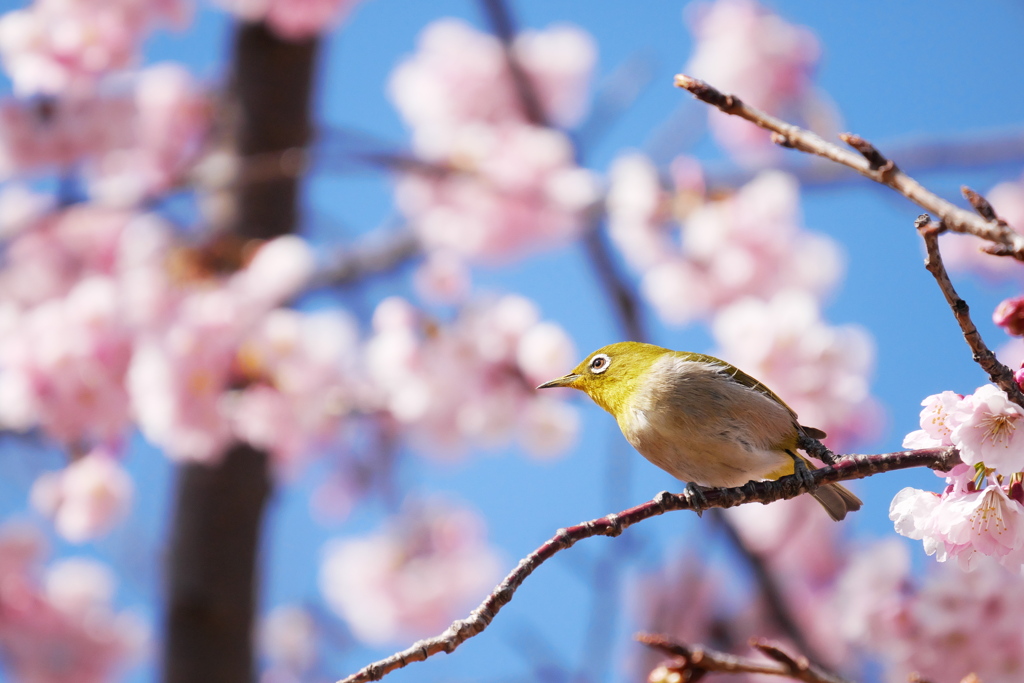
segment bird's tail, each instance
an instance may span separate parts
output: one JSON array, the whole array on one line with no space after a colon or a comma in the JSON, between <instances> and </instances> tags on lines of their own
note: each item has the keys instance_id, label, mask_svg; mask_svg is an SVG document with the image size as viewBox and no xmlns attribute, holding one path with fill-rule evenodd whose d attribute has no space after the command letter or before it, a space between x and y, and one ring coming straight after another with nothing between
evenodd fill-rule
<instances>
[{"instance_id":1,"label":"bird's tail","mask_svg":"<svg viewBox=\"0 0 1024 683\"><path fill-rule=\"evenodd\" d=\"M859 510L863 504L861 500L848 489L837 483L830 483L821 486L814 490L811 494L825 509L831 518L836 521L842 521L848 512Z\"/></svg>"},{"instance_id":2,"label":"bird's tail","mask_svg":"<svg viewBox=\"0 0 1024 683\"><path fill-rule=\"evenodd\" d=\"M863 504L859 498L846 488L837 483L830 483L819 486L811 494L825 509L831 518L836 521L842 521L848 512L859 510ZM798 458L811 470L817 469L815 465L805 457L787 448L786 452L793 458L794 464ZM792 474L793 470L788 468L789 472L779 472L778 475L787 474ZM769 479L778 477L769 475Z\"/></svg>"}]
</instances>

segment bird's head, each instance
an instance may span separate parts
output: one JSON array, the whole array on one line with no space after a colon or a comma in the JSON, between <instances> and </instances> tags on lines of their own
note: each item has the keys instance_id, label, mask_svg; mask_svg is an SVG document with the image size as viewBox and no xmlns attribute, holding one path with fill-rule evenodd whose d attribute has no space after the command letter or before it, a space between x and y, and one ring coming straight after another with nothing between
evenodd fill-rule
<instances>
[{"instance_id":1,"label":"bird's head","mask_svg":"<svg viewBox=\"0 0 1024 683\"><path fill-rule=\"evenodd\" d=\"M636 342L620 342L600 348L592 353L568 374L540 385L538 389L557 387L568 387L580 390L587 394L603 408L617 417L641 386L655 362L670 350L653 345Z\"/></svg>"}]
</instances>

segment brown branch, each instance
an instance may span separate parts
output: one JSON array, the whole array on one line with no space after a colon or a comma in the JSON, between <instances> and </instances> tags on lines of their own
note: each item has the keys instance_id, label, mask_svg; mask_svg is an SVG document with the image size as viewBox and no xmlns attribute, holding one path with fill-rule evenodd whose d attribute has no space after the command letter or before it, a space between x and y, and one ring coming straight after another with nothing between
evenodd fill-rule
<instances>
[{"instance_id":1,"label":"brown branch","mask_svg":"<svg viewBox=\"0 0 1024 683\"><path fill-rule=\"evenodd\" d=\"M690 92L697 98L728 114L738 116L774 133L773 139L777 144L822 157L849 168L874 181L892 188L940 219L948 229L956 232L972 234L1004 247L1009 254L1024 256L1024 236L1016 232L1000 221L986 219L959 207L929 191L878 152L870 143L854 135L846 134L839 136L858 151L853 152L826 141L814 133L783 121L746 104L736 96L724 94L706 83L686 75L680 74L675 77L675 85Z\"/></svg>"},{"instance_id":2,"label":"brown branch","mask_svg":"<svg viewBox=\"0 0 1024 683\"><path fill-rule=\"evenodd\" d=\"M419 641L409 648L369 665L339 683L361 683L379 680L389 673L442 652L451 653L464 641L484 631L504 605L510 602L515 592L540 565L558 553L571 547L581 540L594 536L618 536L627 528L644 520L675 510L693 510L694 506L687 495L662 492L652 500L621 512L559 530L555 535L525 558L466 619L456 621L443 633L435 637ZM865 478L882 472L919 467L928 467L944 473L961 461L956 448L943 449L926 449L871 455L847 455L832 465L810 472L814 485ZM752 481L741 487L702 489L707 507L726 508L752 502L767 503L794 497L806 491L798 478L791 475L775 481Z\"/></svg>"},{"instance_id":3,"label":"brown branch","mask_svg":"<svg viewBox=\"0 0 1024 683\"><path fill-rule=\"evenodd\" d=\"M921 214L914 223L924 241L927 254L924 266L934 277L953 313L976 362L985 370L992 382L1001 388L1013 402L1024 408L1024 396L1016 382L1012 371L998 360L995 354L988 348L970 317L969 306L956 292L945 268L941 256L938 239L944 229L942 223L932 222L927 214Z\"/></svg>"},{"instance_id":4,"label":"brown branch","mask_svg":"<svg viewBox=\"0 0 1024 683\"><path fill-rule=\"evenodd\" d=\"M379 229L374 231L367 237L357 243L346 248L340 253L315 276L313 286L336 286L360 281L370 276L385 274L422 255L420 243L415 234L407 228L383 232Z\"/></svg>"},{"instance_id":5,"label":"brown branch","mask_svg":"<svg viewBox=\"0 0 1024 683\"><path fill-rule=\"evenodd\" d=\"M689 645L677 642L663 636L641 633L635 637L641 643L677 659L662 665L651 672L648 681L661 683L676 680L687 683L693 682L712 672L761 674L781 676L808 683L849 683L846 679L811 664L806 657L792 656L780 647L762 639L753 639L750 644L775 662L771 662L733 655L696 645Z\"/></svg>"}]
</instances>

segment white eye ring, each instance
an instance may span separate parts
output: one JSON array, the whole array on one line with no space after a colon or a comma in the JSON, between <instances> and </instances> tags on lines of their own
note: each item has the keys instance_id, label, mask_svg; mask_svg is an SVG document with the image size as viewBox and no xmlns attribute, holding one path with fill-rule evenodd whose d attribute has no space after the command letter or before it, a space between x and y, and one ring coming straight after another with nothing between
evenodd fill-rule
<instances>
[{"instance_id":1,"label":"white eye ring","mask_svg":"<svg viewBox=\"0 0 1024 683\"><path fill-rule=\"evenodd\" d=\"M606 354L598 354L592 358L588 366L589 370L594 374L600 374L605 372L610 365L610 357Z\"/></svg>"}]
</instances>

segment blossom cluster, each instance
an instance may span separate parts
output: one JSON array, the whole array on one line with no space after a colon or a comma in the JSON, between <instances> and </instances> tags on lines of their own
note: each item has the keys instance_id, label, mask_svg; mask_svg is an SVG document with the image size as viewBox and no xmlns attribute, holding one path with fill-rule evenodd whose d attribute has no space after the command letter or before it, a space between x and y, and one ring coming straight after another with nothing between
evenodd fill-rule
<instances>
[{"instance_id":1,"label":"blossom cluster","mask_svg":"<svg viewBox=\"0 0 1024 683\"><path fill-rule=\"evenodd\" d=\"M984 385L967 397L948 391L925 398L921 415L921 429L908 434L904 441L906 448L938 448L957 446L963 462L945 475L947 486L941 494L910 488L901 490L891 504L890 516L900 534L923 541L925 550L942 562L954 558L962 568L971 569L983 555L995 558L1009 568L1019 570L1024 564L1024 489L1020 483L1024 466L1024 409L1009 400L1005 392L993 385Z\"/></svg>"},{"instance_id":2,"label":"blossom cluster","mask_svg":"<svg viewBox=\"0 0 1024 683\"><path fill-rule=\"evenodd\" d=\"M566 134L550 126L574 124L584 111L590 73L596 57L591 38L578 28L564 26L520 34L507 49L498 39L451 18L430 24L421 35L419 50L396 68L388 85L393 102L412 131L413 151L424 163L397 177L395 201L428 249L454 253L462 260L503 260L549 244L567 241L581 232L588 211L599 195L594 175L576 164L574 147ZM526 83L518 82L509 67L509 56L515 59ZM526 110L532 96L538 111Z\"/></svg>"},{"instance_id":3,"label":"blossom cluster","mask_svg":"<svg viewBox=\"0 0 1024 683\"><path fill-rule=\"evenodd\" d=\"M939 565L923 580L914 580L907 546L894 538L864 548L854 555L839 581L834 602L838 610L832 631L851 644L858 646L884 666L888 682L906 681L912 672L922 680L945 681L968 680L969 673L984 681L1018 681L1024 674L1024 626L1018 606L1024 598L1024 577L1011 573L990 558L978 558L969 574L952 564Z\"/></svg>"},{"instance_id":4,"label":"blossom cluster","mask_svg":"<svg viewBox=\"0 0 1024 683\"><path fill-rule=\"evenodd\" d=\"M301 40L308 39L324 32L345 20L362 0L216 0L217 4L244 21L251 22L264 21L268 27L278 35L289 40Z\"/></svg>"},{"instance_id":5,"label":"blossom cluster","mask_svg":"<svg viewBox=\"0 0 1024 683\"><path fill-rule=\"evenodd\" d=\"M496 551L487 544L483 521L470 509L433 499L410 506L379 532L334 541L327 546L320 574L320 587L327 604L344 618L357 638L366 643L382 644L408 637L421 637L442 631L468 603L481 600L497 580L500 565Z\"/></svg>"},{"instance_id":6,"label":"blossom cluster","mask_svg":"<svg viewBox=\"0 0 1024 683\"><path fill-rule=\"evenodd\" d=\"M207 96L184 68L176 64L166 63L142 69L129 80L83 95L49 99L44 101L9 99L0 103L0 179L51 172L65 172L81 166L91 196L104 202L120 205L134 204L172 188L181 181L199 155L210 120L210 105Z\"/></svg>"},{"instance_id":7,"label":"blossom cluster","mask_svg":"<svg viewBox=\"0 0 1024 683\"><path fill-rule=\"evenodd\" d=\"M535 306L523 297L508 295L466 307L457 319L443 326L423 316L404 299L390 297L378 306L373 319L374 334L367 342L367 366L382 403L397 422L414 434L413 442L438 457L453 458L460 452L460 444L499 445L514 435L527 450L541 456L563 451L574 439L579 424L575 411L561 400L537 393L533 387L571 366L575 355L571 341L561 327L541 320Z\"/></svg>"},{"instance_id":8,"label":"blossom cluster","mask_svg":"<svg viewBox=\"0 0 1024 683\"><path fill-rule=\"evenodd\" d=\"M35 0L27 7L7 12L0 16L0 57L18 95L68 95L78 97L91 91L104 76L136 66L142 40L155 27L162 24L183 25L190 15L190 4L185 0Z\"/></svg>"},{"instance_id":9,"label":"blossom cluster","mask_svg":"<svg viewBox=\"0 0 1024 683\"><path fill-rule=\"evenodd\" d=\"M89 683L101 683L109 680L122 667L140 654L148 637L146 629L138 617L128 612L116 612L111 604L115 588L115 577L106 566L85 558L70 558L54 562L42 572L45 544L33 528L7 522L0 530L0 657L13 679L46 683L72 679Z\"/></svg>"},{"instance_id":10,"label":"blossom cluster","mask_svg":"<svg viewBox=\"0 0 1024 683\"><path fill-rule=\"evenodd\" d=\"M785 289L805 290L820 299L842 278L843 264L838 246L830 238L804 230L800 224L799 187L795 178L780 171L763 172L732 195L706 200L700 168L693 159L679 159L673 164L672 173L675 187L671 193L663 188L656 169L644 156L633 154L618 159L610 173L610 185L607 203L611 238L633 267L641 272L641 290L663 319L678 324L709 316L739 299L750 295L766 299Z\"/></svg>"},{"instance_id":11,"label":"blossom cluster","mask_svg":"<svg viewBox=\"0 0 1024 683\"><path fill-rule=\"evenodd\" d=\"M813 88L813 76L821 51L817 39L809 29L788 23L755 0L718 0L712 3L701 3L688 8L691 27L695 41L694 53L684 69L686 73L705 80L724 92L736 94L744 101L773 115L804 122L813 129L832 128L834 116L828 103ZM770 160L776 151L768 132L738 117L727 115L710 106L708 110L710 130L719 144L741 161L760 162Z\"/></svg>"}]
</instances>

